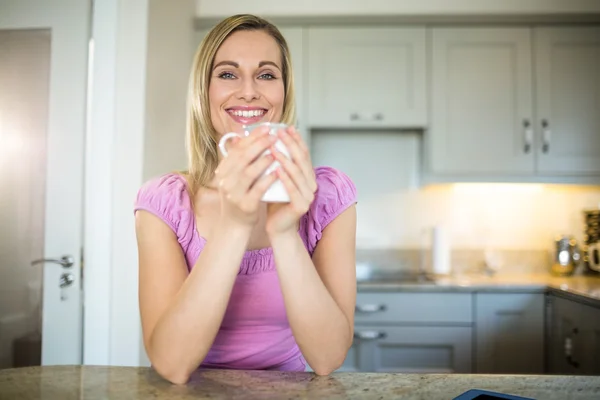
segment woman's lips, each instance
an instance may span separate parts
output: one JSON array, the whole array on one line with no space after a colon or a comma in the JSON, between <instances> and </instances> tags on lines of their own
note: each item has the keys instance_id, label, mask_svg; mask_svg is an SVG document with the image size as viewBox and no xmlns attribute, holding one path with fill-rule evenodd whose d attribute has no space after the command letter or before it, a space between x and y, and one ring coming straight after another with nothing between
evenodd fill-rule
<instances>
[{"instance_id":1,"label":"woman's lips","mask_svg":"<svg viewBox=\"0 0 600 400\"><path fill-rule=\"evenodd\" d=\"M226 110L228 114L236 123L244 125L248 125L256 123L260 121L266 114L267 110L263 109L253 108L252 109L246 108L232 108Z\"/></svg>"}]
</instances>

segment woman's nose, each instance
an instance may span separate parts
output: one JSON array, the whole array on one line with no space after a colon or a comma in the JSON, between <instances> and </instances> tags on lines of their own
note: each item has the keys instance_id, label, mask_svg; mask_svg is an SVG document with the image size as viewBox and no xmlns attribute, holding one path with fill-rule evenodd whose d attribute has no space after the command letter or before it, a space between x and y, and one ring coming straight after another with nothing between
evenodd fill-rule
<instances>
[{"instance_id":1,"label":"woman's nose","mask_svg":"<svg viewBox=\"0 0 600 400\"><path fill-rule=\"evenodd\" d=\"M260 98L259 92L256 86L256 82L252 79L242 79L241 82L238 94L238 98L247 101L251 101Z\"/></svg>"}]
</instances>

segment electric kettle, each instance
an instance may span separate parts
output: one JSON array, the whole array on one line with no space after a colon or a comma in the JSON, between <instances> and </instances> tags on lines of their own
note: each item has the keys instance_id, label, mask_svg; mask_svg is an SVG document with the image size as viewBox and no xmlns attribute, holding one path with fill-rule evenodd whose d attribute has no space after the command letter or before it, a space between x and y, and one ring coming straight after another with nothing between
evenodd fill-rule
<instances>
[{"instance_id":1,"label":"electric kettle","mask_svg":"<svg viewBox=\"0 0 600 400\"><path fill-rule=\"evenodd\" d=\"M552 264L551 271L552 274L562 276L573 274L581 258L581 254L576 241L573 237L564 235L562 236L558 236L555 240L555 247L554 260Z\"/></svg>"}]
</instances>

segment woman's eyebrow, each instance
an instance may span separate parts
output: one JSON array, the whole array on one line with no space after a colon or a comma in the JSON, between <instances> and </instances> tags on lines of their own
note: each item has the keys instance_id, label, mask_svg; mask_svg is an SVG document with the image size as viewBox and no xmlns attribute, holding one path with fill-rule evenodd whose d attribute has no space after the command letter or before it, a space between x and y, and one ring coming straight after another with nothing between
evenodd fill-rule
<instances>
[{"instance_id":1,"label":"woman's eyebrow","mask_svg":"<svg viewBox=\"0 0 600 400\"><path fill-rule=\"evenodd\" d=\"M260 62L259 63L259 68L264 66L267 65L271 65L275 67L280 70L280 68L276 63L269 61L262 61Z\"/></svg>"},{"instance_id":2,"label":"woman's eyebrow","mask_svg":"<svg viewBox=\"0 0 600 400\"><path fill-rule=\"evenodd\" d=\"M239 64L233 61L222 61L218 63L213 67L213 70L217 68L218 67L225 65L229 65L235 67L235 68L239 68Z\"/></svg>"},{"instance_id":3,"label":"woman's eyebrow","mask_svg":"<svg viewBox=\"0 0 600 400\"><path fill-rule=\"evenodd\" d=\"M235 68L239 68L239 64L233 61L231 61L225 60L218 63L213 67L213 70L221 66L227 65L232 66ZM280 67L275 63L271 61L263 61L259 62L258 67L260 68L266 65L270 65L280 70Z\"/></svg>"}]
</instances>

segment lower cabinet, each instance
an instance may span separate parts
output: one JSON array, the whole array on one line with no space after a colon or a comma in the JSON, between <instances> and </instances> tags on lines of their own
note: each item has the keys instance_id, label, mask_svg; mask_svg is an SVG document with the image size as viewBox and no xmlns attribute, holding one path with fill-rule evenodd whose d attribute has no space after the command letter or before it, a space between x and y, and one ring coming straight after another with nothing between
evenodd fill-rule
<instances>
[{"instance_id":1,"label":"lower cabinet","mask_svg":"<svg viewBox=\"0 0 600 400\"><path fill-rule=\"evenodd\" d=\"M545 293L476 293L475 298L476 309L475 324L476 338L475 342L476 354L476 365L475 372L493 374L544 374L544 339L545 325L544 321L545 299Z\"/></svg>"},{"instance_id":2,"label":"lower cabinet","mask_svg":"<svg viewBox=\"0 0 600 400\"><path fill-rule=\"evenodd\" d=\"M340 371L426 373L467 373L544 374L545 293L413 292L359 292L357 296L354 342Z\"/></svg>"},{"instance_id":3,"label":"lower cabinet","mask_svg":"<svg viewBox=\"0 0 600 400\"><path fill-rule=\"evenodd\" d=\"M472 373L472 293L398 292L358 292L356 306L354 342L340 371L426 373Z\"/></svg>"},{"instance_id":4,"label":"lower cabinet","mask_svg":"<svg viewBox=\"0 0 600 400\"><path fill-rule=\"evenodd\" d=\"M471 327L403 327L367 326L355 328L355 339L342 370L347 371L382 372L427 373L471 373Z\"/></svg>"},{"instance_id":5,"label":"lower cabinet","mask_svg":"<svg viewBox=\"0 0 600 400\"><path fill-rule=\"evenodd\" d=\"M571 375L600 375L600 309L568 299L550 294L549 299L550 310L548 357L548 372L552 374Z\"/></svg>"}]
</instances>

